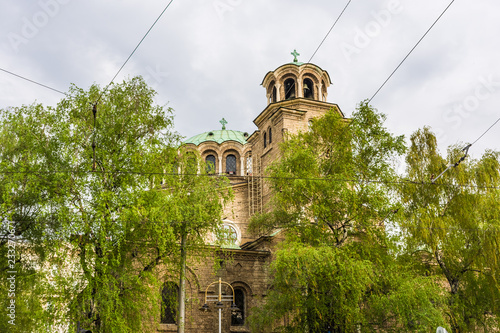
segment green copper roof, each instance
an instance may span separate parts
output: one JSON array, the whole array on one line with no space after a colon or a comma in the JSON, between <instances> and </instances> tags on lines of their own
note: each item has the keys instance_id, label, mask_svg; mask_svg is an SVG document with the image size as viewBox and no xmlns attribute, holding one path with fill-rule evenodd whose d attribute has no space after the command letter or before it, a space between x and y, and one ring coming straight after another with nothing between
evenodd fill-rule
<instances>
[{"instance_id":1,"label":"green copper roof","mask_svg":"<svg viewBox=\"0 0 500 333\"><path fill-rule=\"evenodd\" d=\"M249 136L248 133L239 131L231 130L227 130L216 130L196 135L184 141L184 143L189 144L193 144L197 146L203 142L210 141L216 142L216 143L220 144L227 141L234 141L238 142L242 144L246 144L246 140Z\"/></svg>"},{"instance_id":2,"label":"green copper roof","mask_svg":"<svg viewBox=\"0 0 500 333\"><path fill-rule=\"evenodd\" d=\"M241 247L234 243L226 243L221 246L221 248L228 249L241 249Z\"/></svg>"}]
</instances>

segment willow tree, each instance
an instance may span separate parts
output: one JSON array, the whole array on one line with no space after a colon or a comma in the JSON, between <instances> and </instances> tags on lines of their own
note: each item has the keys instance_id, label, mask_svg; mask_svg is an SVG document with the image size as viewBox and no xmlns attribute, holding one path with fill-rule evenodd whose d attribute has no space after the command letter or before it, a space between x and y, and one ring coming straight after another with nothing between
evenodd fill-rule
<instances>
[{"instance_id":1,"label":"willow tree","mask_svg":"<svg viewBox=\"0 0 500 333\"><path fill-rule=\"evenodd\" d=\"M51 158L42 152L42 146L47 143L43 138L43 123L48 118L42 106L33 105L29 107L15 108L2 111L0 115L0 214L1 221L0 230L0 291L2 295L0 303L2 310L0 314L0 331L9 332L18 332L35 331L42 319L46 319L50 323L58 323L60 312L56 311L45 312L44 307L48 304L41 299L40 295L50 294L51 285L47 283L52 267L42 271L38 262L32 260L34 254L42 260L51 256L51 251L60 245L52 236L61 231L49 217L51 213L49 202L53 204L55 209L60 198L57 193L58 189L53 180L59 178L55 173L48 173L47 165ZM31 248L25 247L28 242ZM14 308L12 313L10 307Z\"/></svg>"},{"instance_id":2,"label":"willow tree","mask_svg":"<svg viewBox=\"0 0 500 333\"><path fill-rule=\"evenodd\" d=\"M426 264L426 272L438 275L448 294L448 320L453 332L477 332L480 327L486 332L498 329L500 310L499 267L500 221L500 153L487 150L480 159L474 159L470 156L465 157L464 147L451 146L446 157L439 155L436 139L428 127L414 133L411 138L411 145L406 159L407 165L407 178L412 184L400 187L402 206L400 224L406 237L407 251ZM448 169L434 183L430 182L451 165L456 165Z\"/></svg>"},{"instance_id":3,"label":"willow tree","mask_svg":"<svg viewBox=\"0 0 500 333\"><path fill-rule=\"evenodd\" d=\"M405 151L404 137L391 135L383 126L384 116L363 101L348 121L332 110L313 122L310 131L290 137L281 146L282 158L270 167L270 184L274 192L272 212L255 218L251 225L255 232L265 233L280 228L288 237L276 253L276 259L272 266L272 287L263 307L255 310L251 323L256 330L265 332L271 325L284 332L320 332L419 331L428 329L441 320L439 308L439 295L432 280L418 275L412 266L395 258L396 244L386 231L385 222L394 210L391 184L396 178L393 161Z\"/></svg>"},{"instance_id":4,"label":"willow tree","mask_svg":"<svg viewBox=\"0 0 500 333\"><path fill-rule=\"evenodd\" d=\"M220 222L223 204L229 193L223 179L198 175L197 159L192 160L179 152L179 137L173 130L172 109L153 104L154 93L141 78L134 78L104 90L95 85L88 90L71 87L69 95L54 107L44 107L37 104L4 110L1 121L2 145L2 186L2 217L4 221L13 221L18 238L23 244L19 249L18 265L28 269L19 276L20 281L28 281L38 289L23 292L26 321L35 328L53 330L57 327L73 330L77 320L95 332L131 332L155 330L159 322L162 278L158 273L160 266L178 263L180 235L187 235L192 245L200 244L207 232L215 230ZM185 172L183 165L194 164L194 172ZM34 280L33 271L42 276Z\"/></svg>"}]
</instances>

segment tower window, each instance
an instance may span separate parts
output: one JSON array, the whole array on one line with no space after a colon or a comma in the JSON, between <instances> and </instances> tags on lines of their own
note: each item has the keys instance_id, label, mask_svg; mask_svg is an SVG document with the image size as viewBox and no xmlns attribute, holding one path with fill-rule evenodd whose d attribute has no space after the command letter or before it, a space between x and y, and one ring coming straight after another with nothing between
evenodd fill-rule
<instances>
[{"instance_id":1,"label":"tower window","mask_svg":"<svg viewBox=\"0 0 500 333\"><path fill-rule=\"evenodd\" d=\"M268 133L264 132L263 137L263 143L265 149L267 146L267 134Z\"/></svg>"},{"instance_id":2,"label":"tower window","mask_svg":"<svg viewBox=\"0 0 500 333\"><path fill-rule=\"evenodd\" d=\"M269 127L268 132L269 140L269 144L272 143L272 131L271 127Z\"/></svg>"},{"instance_id":3,"label":"tower window","mask_svg":"<svg viewBox=\"0 0 500 333\"><path fill-rule=\"evenodd\" d=\"M162 292L161 315L161 323L166 324L176 324L177 310L178 295L179 289L175 283L171 282L165 282L163 285Z\"/></svg>"},{"instance_id":4,"label":"tower window","mask_svg":"<svg viewBox=\"0 0 500 333\"><path fill-rule=\"evenodd\" d=\"M234 311L231 316L231 326L243 326L245 323L245 295L244 291L240 288L235 288L234 292L235 294L235 303L239 310L238 311Z\"/></svg>"},{"instance_id":5,"label":"tower window","mask_svg":"<svg viewBox=\"0 0 500 333\"><path fill-rule=\"evenodd\" d=\"M269 103L273 103L277 101L277 93L276 84L274 80L268 85L267 92L269 97L268 101Z\"/></svg>"},{"instance_id":6,"label":"tower window","mask_svg":"<svg viewBox=\"0 0 500 333\"><path fill-rule=\"evenodd\" d=\"M284 84L285 94L285 99L290 99L295 98L296 94L295 93L295 80L290 78L290 79L285 80Z\"/></svg>"},{"instance_id":7,"label":"tower window","mask_svg":"<svg viewBox=\"0 0 500 333\"><path fill-rule=\"evenodd\" d=\"M231 154L226 156L226 172L229 174L236 174L237 169L236 156Z\"/></svg>"},{"instance_id":8,"label":"tower window","mask_svg":"<svg viewBox=\"0 0 500 333\"><path fill-rule=\"evenodd\" d=\"M310 79L306 78L303 82L303 94L304 98L314 99L314 88L313 83Z\"/></svg>"},{"instance_id":9,"label":"tower window","mask_svg":"<svg viewBox=\"0 0 500 333\"><path fill-rule=\"evenodd\" d=\"M211 154L207 156L205 160L206 162L206 169L207 173L214 173L216 170L216 157L213 155Z\"/></svg>"}]
</instances>

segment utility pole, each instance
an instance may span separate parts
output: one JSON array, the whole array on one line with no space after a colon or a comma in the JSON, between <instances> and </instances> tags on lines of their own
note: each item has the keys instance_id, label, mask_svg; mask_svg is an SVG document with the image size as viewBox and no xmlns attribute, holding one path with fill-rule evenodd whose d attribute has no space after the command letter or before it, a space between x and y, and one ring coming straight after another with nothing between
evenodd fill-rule
<instances>
[{"instance_id":1,"label":"utility pole","mask_svg":"<svg viewBox=\"0 0 500 333\"><path fill-rule=\"evenodd\" d=\"M179 298L178 321L178 328L177 333L185 333L185 300L186 268L186 236L187 238L186 231L186 225L184 222L183 231L181 237L181 250L180 270L179 293Z\"/></svg>"}]
</instances>

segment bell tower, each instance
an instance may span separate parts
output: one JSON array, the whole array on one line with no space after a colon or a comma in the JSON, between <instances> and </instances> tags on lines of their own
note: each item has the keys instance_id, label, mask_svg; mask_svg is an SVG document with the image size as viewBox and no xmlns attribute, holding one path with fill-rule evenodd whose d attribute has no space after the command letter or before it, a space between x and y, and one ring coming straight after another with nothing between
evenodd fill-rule
<instances>
[{"instance_id":1,"label":"bell tower","mask_svg":"<svg viewBox=\"0 0 500 333\"><path fill-rule=\"evenodd\" d=\"M327 89L331 84L329 74L318 66L310 63L305 63L299 62L297 58L300 54L295 51L291 53L294 57L293 62L280 66L276 70L268 72L261 83L266 90L267 102L269 104L296 98L304 98L319 101L326 102L327 98Z\"/></svg>"},{"instance_id":2,"label":"bell tower","mask_svg":"<svg viewBox=\"0 0 500 333\"><path fill-rule=\"evenodd\" d=\"M295 50L290 54L294 57L292 62L285 64L266 74L261 84L266 90L267 105L254 121L258 129L247 140L252 146L252 157L254 168L254 175L266 176L265 170L272 162L280 158L279 143L286 139L287 135L307 131L314 118L320 117L331 109L344 116L338 105L327 102L328 88L331 84L329 73L313 63L303 63L298 60L299 53ZM261 187L263 211L271 195L270 190L264 181Z\"/></svg>"}]
</instances>

